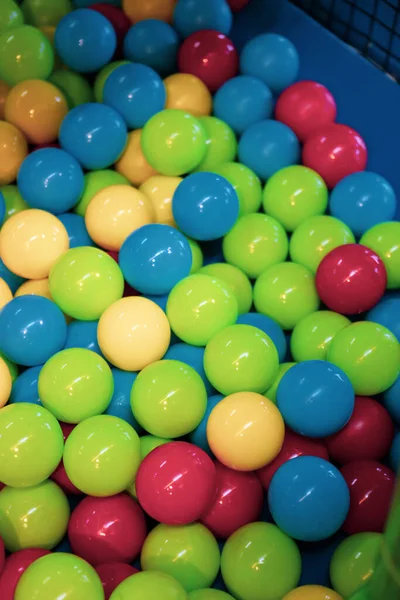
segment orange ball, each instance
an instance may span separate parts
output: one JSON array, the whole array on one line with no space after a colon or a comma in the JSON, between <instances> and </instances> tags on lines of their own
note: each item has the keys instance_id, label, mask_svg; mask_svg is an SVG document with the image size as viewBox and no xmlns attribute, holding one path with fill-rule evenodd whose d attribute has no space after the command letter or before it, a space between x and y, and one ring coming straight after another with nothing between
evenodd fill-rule
<instances>
[{"instance_id":1,"label":"orange ball","mask_svg":"<svg viewBox=\"0 0 400 600\"><path fill-rule=\"evenodd\" d=\"M173 13L177 0L122 0L122 6L123 10L133 24L146 19L157 19L168 22L172 22Z\"/></svg>"},{"instance_id":2,"label":"orange ball","mask_svg":"<svg viewBox=\"0 0 400 600\"><path fill-rule=\"evenodd\" d=\"M6 99L10 90L10 88L5 82L0 80L0 119L4 121L5 115L5 109L4 111L5 103Z\"/></svg>"},{"instance_id":3,"label":"orange ball","mask_svg":"<svg viewBox=\"0 0 400 600\"><path fill-rule=\"evenodd\" d=\"M149 164L144 156L141 146L141 138L142 130L138 129L129 133L128 138L128 142L122 155L115 165L116 171L128 179L131 184L135 186L139 186L143 183L150 177L157 174L157 173Z\"/></svg>"},{"instance_id":4,"label":"orange ball","mask_svg":"<svg viewBox=\"0 0 400 600\"><path fill-rule=\"evenodd\" d=\"M176 73L164 79L164 83L167 94L166 109L175 109L182 110L191 114L196 117L211 115L212 107L212 96L205 84L197 77L193 75L184 73Z\"/></svg>"},{"instance_id":5,"label":"orange ball","mask_svg":"<svg viewBox=\"0 0 400 600\"><path fill-rule=\"evenodd\" d=\"M35 144L43 144L52 142L57 139L61 123L68 112L68 105L64 96L57 87L46 81L32 79L18 83L9 93L5 105L5 116L7 121L20 128L30 143Z\"/></svg>"},{"instance_id":6,"label":"orange ball","mask_svg":"<svg viewBox=\"0 0 400 600\"><path fill-rule=\"evenodd\" d=\"M0 185L7 185L15 181L19 169L22 162L28 153L28 149L26 139L20 130L13 125L4 121L0 121Z\"/></svg>"}]
</instances>

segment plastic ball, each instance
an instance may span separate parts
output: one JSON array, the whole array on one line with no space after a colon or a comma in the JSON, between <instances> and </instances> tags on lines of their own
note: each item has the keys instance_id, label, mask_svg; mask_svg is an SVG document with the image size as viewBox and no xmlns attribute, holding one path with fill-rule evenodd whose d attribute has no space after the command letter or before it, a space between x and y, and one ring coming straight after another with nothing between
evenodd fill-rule
<instances>
[{"instance_id":1,"label":"plastic ball","mask_svg":"<svg viewBox=\"0 0 400 600\"><path fill-rule=\"evenodd\" d=\"M239 163L227 161L220 165L212 168L214 171L228 180L234 188L239 198L239 215L257 212L260 208L262 197L262 192L261 183L256 174L247 167Z\"/></svg>"},{"instance_id":2,"label":"plastic ball","mask_svg":"<svg viewBox=\"0 0 400 600\"><path fill-rule=\"evenodd\" d=\"M139 187L140 191L145 194L150 201L152 206L155 218L155 222L166 225L175 226L175 224L172 212L172 200L175 190L182 180L180 177L169 177L156 175L149 178Z\"/></svg>"},{"instance_id":3,"label":"plastic ball","mask_svg":"<svg viewBox=\"0 0 400 600\"><path fill-rule=\"evenodd\" d=\"M326 587L318 585L306 585L295 589L290 592L285 596L284 596L283 600L343 600L341 596L334 591Z\"/></svg>"},{"instance_id":4,"label":"plastic ball","mask_svg":"<svg viewBox=\"0 0 400 600\"><path fill-rule=\"evenodd\" d=\"M21 7L25 18L25 22L33 25L37 27L46 26L56 26L63 16L67 14L72 10L72 6L70 0L62 0L55 5L51 0L23 0Z\"/></svg>"},{"instance_id":5,"label":"plastic ball","mask_svg":"<svg viewBox=\"0 0 400 600\"><path fill-rule=\"evenodd\" d=\"M0 310L8 303L13 299L13 295L10 288L4 279L0 278Z\"/></svg>"},{"instance_id":6,"label":"plastic ball","mask_svg":"<svg viewBox=\"0 0 400 600\"><path fill-rule=\"evenodd\" d=\"M188 441L197 446L212 456L212 453L208 443L206 432L207 425L209 417L213 409L224 397L220 394L217 394L208 396L206 411L202 419L195 429L188 434ZM205 352L201 349L203 354ZM208 386L211 387L209 383L208 382ZM212 394L212 391L208 393Z\"/></svg>"},{"instance_id":7,"label":"plastic ball","mask_svg":"<svg viewBox=\"0 0 400 600\"><path fill-rule=\"evenodd\" d=\"M345 125L333 123L319 128L309 135L304 144L302 154L302 160L304 165L316 171L322 177L329 188L333 188L346 176L365 169L367 161L367 148L363 139L356 131Z\"/></svg>"},{"instance_id":8,"label":"plastic ball","mask_svg":"<svg viewBox=\"0 0 400 600\"><path fill-rule=\"evenodd\" d=\"M17 365L8 359L0 352L0 357L5 364L8 370L11 377L11 380L12 384L15 382L19 374L19 369L18 365ZM3 378L4 384L5 382L4 390L8 390L7 378L6 371ZM7 396L5 391L3 391L3 392L3 397Z\"/></svg>"},{"instance_id":9,"label":"plastic ball","mask_svg":"<svg viewBox=\"0 0 400 600\"><path fill-rule=\"evenodd\" d=\"M129 18L122 10L122 9L111 4L102 2L96 2L95 4L91 4L90 8L102 14L111 24L116 34L117 40L116 56L122 55L124 40L132 24Z\"/></svg>"},{"instance_id":10,"label":"plastic ball","mask_svg":"<svg viewBox=\"0 0 400 600\"><path fill-rule=\"evenodd\" d=\"M21 131L14 126L4 121L0 121L0 185L7 185L11 183L16 179L19 168L28 153L27 142Z\"/></svg>"},{"instance_id":11,"label":"plastic ball","mask_svg":"<svg viewBox=\"0 0 400 600\"><path fill-rule=\"evenodd\" d=\"M204 158L195 170L195 172L204 171L211 171L218 172L215 170L228 162L234 160L237 150L237 143L235 135L232 129L224 122L212 116L200 117L199 121L204 129L206 136L206 153ZM235 189L236 189L235 183L231 182ZM219 174L224 176L223 172Z\"/></svg>"},{"instance_id":12,"label":"plastic ball","mask_svg":"<svg viewBox=\"0 0 400 600\"><path fill-rule=\"evenodd\" d=\"M130 406L130 394L132 386L136 378L137 374L113 368L112 372L114 384L114 392L110 402L105 412L107 414L121 418L132 426L138 434L141 432L141 428L134 418Z\"/></svg>"},{"instance_id":13,"label":"plastic ball","mask_svg":"<svg viewBox=\"0 0 400 600\"><path fill-rule=\"evenodd\" d=\"M79 215L71 213L64 213L58 215L59 220L62 222L68 233L70 248L73 248L85 246L93 246L94 244L87 231L84 218Z\"/></svg>"},{"instance_id":14,"label":"plastic ball","mask_svg":"<svg viewBox=\"0 0 400 600\"><path fill-rule=\"evenodd\" d=\"M206 116L210 115L212 108L212 97L206 85L197 77L193 75L185 73L176 73L167 77L164 81L167 97L166 108L173 110L182 110L196 117Z\"/></svg>"},{"instance_id":15,"label":"plastic ball","mask_svg":"<svg viewBox=\"0 0 400 600\"><path fill-rule=\"evenodd\" d=\"M301 556L296 544L293 540L277 527L271 523L259 522L245 525L234 533L228 540L223 549L221 559L221 571L224 582L230 592L237 598L251 598L251 600L274 600L283 596L297 585L301 575Z\"/></svg>"},{"instance_id":16,"label":"plastic ball","mask_svg":"<svg viewBox=\"0 0 400 600\"><path fill-rule=\"evenodd\" d=\"M0 120L4 120L5 116L5 104L10 88L6 83L0 80Z\"/></svg>"},{"instance_id":17,"label":"plastic ball","mask_svg":"<svg viewBox=\"0 0 400 600\"><path fill-rule=\"evenodd\" d=\"M394 437L393 442L390 449L389 459L389 463L393 471L397 473L400 468L400 435L398 432Z\"/></svg>"},{"instance_id":18,"label":"plastic ball","mask_svg":"<svg viewBox=\"0 0 400 600\"><path fill-rule=\"evenodd\" d=\"M378 304L367 313L366 319L368 320L382 325L391 331L395 335L400 343L400 293L393 296L388 294L382 298Z\"/></svg>"},{"instance_id":19,"label":"plastic ball","mask_svg":"<svg viewBox=\"0 0 400 600\"><path fill-rule=\"evenodd\" d=\"M1 187L0 191L5 201L5 205L6 213L4 218L4 222L16 213L29 208L23 199L16 185L7 185Z\"/></svg>"},{"instance_id":20,"label":"plastic ball","mask_svg":"<svg viewBox=\"0 0 400 600\"><path fill-rule=\"evenodd\" d=\"M165 313L153 302L143 297L127 297L113 303L101 316L98 327L98 340L100 348L106 359L119 369L130 371L138 371L155 361L160 360L168 349L170 338L170 327Z\"/></svg>"},{"instance_id":21,"label":"plastic ball","mask_svg":"<svg viewBox=\"0 0 400 600\"><path fill-rule=\"evenodd\" d=\"M17 551L7 557L4 570L0 578L2 589L2 600L14 600L15 589L22 575L29 566L38 559L50 553L50 551L38 548L29 548L29 549Z\"/></svg>"},{"instance_id":22,"label":"plastic ball","mask_svg":"<svg viewBox=\"0 0 400 600\"><path fill-rule=\"evenodd\" d=\"M77 159L84 168L89 170L104 169L117 161L124 149L127 141L127 130L126 125L121 116L112 108L103 104L95 103L86 103L73 108L64 119L60 127L59 138L61 147Z\"/></svg>"},{"instance_id":23,"label":"plastic ball","mask_svg":"<svg viewBox=\"0 0 400 600\"><path fill-rule=\"evenodd\" d=\"M176 67L176 61L179 44L179 39L177 34L173 27L159 19L150 18L140 21L131 27L125 37L124 42L124 55L131 61L144 64L153 69L162 76L168 75L174 71Z\"/></svg>"},{"instance_id":24,"label":"plastic ball","mask_svg":"<svg viewBox=\"0 0 400 600\"><path fill-rule=\"evenodd\" d=\"M198 273L208 275L219 279L231 287L237 299L239 315L248 312L252 305L252 287L250 282L246 275L238 268L232 265L225 263L213 263L205 266L198 270Z\"/></svg>"},{"instance_id":25,"label":"plastic ball","mask_svg":"<svg viewBox=\"0 0 400 600\"><path fill-rule=\"evenodd\" d=\"M11 374L8 366L4 359L0 357L0 408L4 406L8 401L10 397L12 388L12 383L13 383Z\"/></svg>"},{"instance_id":26,"label":"plastic ball","mask_svg":"<svg viewBox=\"0 0 400 600\"><path fill-rule=\"evenodd\" d=\"M225 122L238 134L242 134L248 128L264 119L268 119L272 114L273 106L272 95L270 90L266 84L257 78L245 75L240 75L225 82L218 90L214 98L214 113L216 117Z\"/></svg>"},{"instance_id":27,"label":"plastic ball","mask_svg":"<svg viewBox=\"0 0 400 600\"><path fill-rule=\"evenodd\" d=\"M206 134L199 120L188 113L177 110L164 110L153 116L144 126L142 134L142 149L146 159L151 166L162 175L179 176L189 172L196 168L204 158L206 153Z\"/></svg>"},{"instance_id":28,"label":"plastic ball","mask_svg":"<svg viewBox=\"0 0 400 600\"><path fill-rule=\"evenodd\" d=\"M399 374L392 386L386 390L383 396L383 401L384 405L389 412L389 413L398 426L400 423L400 374Z\"/></svg>"},{"instance_id":29,"label":"plastic ball","mask_svg":"<svg viewBox=\"0 0 400 600\"><path fill-rule=\"evenodd\" d=\"M74 209L74 212L84 217L89 204L95 195L100 191L107 187L117 185L128 185L129 181L123 176L113 170L104 169L104 170L92 171L85 174L85 181L84 190L80 200Z\"/></svg>"},{"instance_id":30,"label":"plastic ball","mask_svg":"<svg viewBox=\"0 0 400 600\"><path fill-rule=\"evenodd\" d=\"M115 169L117 173L125 177L130 184L137 187L144 183L150 178L156 176L157 172L150 165L147 161L143 153L141 145L142 129L138 129L129 133L127 143L121 156L115 164Z\"/></svg>"},{"instance_id":31,"label":"plastic ball","mask_svg":"<svg viewBox=\"0 0 400 600\"><path fill-rule=\"evenodd\" d=\"M20 8L17 3L11 0L6 0L2 5L0 12L0 33L4 32L11 29L22 26L24 23L24 16Z\"/></svg>"},{"instance_id":32,"label":"plastic ball","mask_svg":"<svg viewBox=\"0 0 400 600\"><path fill-rule=\"evenodd\" d=\"M93 98L93 91L87 80L81 75L77 73L63 69L54 70L48 80L55 85L63 94L68 104L69 110L81 104L91 102Z\"/></svg>"},{"instance_id":33,"label":"plastic ball","mask_svg":"<svg viewBox=\"0 0 400 600\"><path fill-rule=\"evenodd\" d=\"M109 600L112 593L122 581L139 572L137 569L125 563L119 562L114 562L112 563L105 563L97 566L95 570L99 576L104 589L105 600Z\"/></svg>"},{"instance_id":34,"label":"plastic ball","mask_svg":"<svg viewBox=\"0 0 400 600\"><path fill-rule=\"evenodd\" d=\"M232 26L232 14L228 4L225 0L178 0L176 4L173 16L173 23L178 32L182 37L186 38L192 34L201 30L216 30L224 35L228 35Z\"/></svg>"},{"instance_id":35,"label":"plastic ball","mask_svg":"<svg viewBox=\"0 0 400 600\"><path fill-rule=\"evenodd\" d=\"M206 588L200 590L196 590L188 594L188 600L232 600L232 596L218 589Z\"/></svg>"},{"instance_id":36,"label":"plastic ball","mask_svg":"<svg viewBox=\"0 0 400 600\"><path fill-rule=\"evenodd\" d=\"M395 382L399 372L399 349L397 339L388 329L375 323L365 321L354 323L338 332L332 341L328 349L327 359L344 371L349 378L357 395L374 395L385 391Z\"/></svg>"},{"instance_id":37,"label":"plastic ball","mask_svg":"<svg viewBox=\"0 0 400 600\"><path fill-rule=\"evenodd\" d=\"M77 488L72 483L69 479L65 471L63 460L61 460L56 469L52 472L51 478L66 494L71 495L81 495L81 491ZM65 442L74 428L74 426L69 424L64 423L60 423L61 428L63 433L64 441Z\"/></svg>"},{"instance_id":38,"label":"plastic ball","mask_svg":"<svg viewBox=\"0 0 400 600\"><path fill-rule=\"evenodd\" d=\"M19 287L15 293L15 298L26 295L36 295L41 296L48 299L48 300L52 300L52 297L50 293L48 278L44 278L42 279L37 279L27 280Z\"/></svg>"},{"instance_id":39,"label":"plastic ball","mask_svg":"<svg viewBox=\"0 0 400 600\"><path fill-rule=\"evenodd\" d=\"M10 289L13 294L15 293L20 286L24 283L24 279L18 276L8 269L0 256L0 276L5 282ZM0 255L1 257L1 250Z\"/></svg>"},{"instance_id":40,"label":"plastic ball","mask_svg":"<svg viewBox=\"0 0 400 600\"><path fill-rule=\"evenodd\" d=\"M192 254L192 264L190 274L197 273L203 265L204 259L202 250L199 244L195 240L188 239Z\"/></svg>"},{"instance_id":41,"label":"plastic ball","mask_svg":"<svg viewBox=\"0 0 400 600\"><path fill-rule=\"evenodd\" d=\"M122 6L125 13L131 21L134 24L141 21L149 19L158 19L162 21L170 22L172 19L173 11L177 0L143 0L139 3L134 0L122 0Z\"/></svg>"},{"instance_id":42,"label":"plastic ball","mask_svg":"<svg viewBox=\"0 0 400 600\"><path fill-rule=\"evenodd\" d=\"M0 36L0 78L10 86L14 86L19 83L28 79L47 79L50 75L53 69L54 61L54 53L50 43L44 34L40 30L28 25L22 25L19 27L3 32Z\"/></svg>"},{"instance_id":43,"label":"plastic ball","mask_svg":"<svg viewBox=\"0 0 400 600\"><path fill-rule=\"evenodd\" d=\"M250 312L248 313L239 315L236 323L239 324L250 325L264 332L272 341L278 353L279 362L282 362L285 358L287 346L285 337L283 332L279 325L270 317L254 312Z\"/></svg>"},{"instance_id":44,"label":"plastic ball","mask_svg":"<svg viewBox=\"0 0 400 600\"><path fill-rule=\"evenodd\" d=\"M363 460L349 463L342 467L341 472L350 490L350 509L342 528L345 532L351 534L363 532L373 532L382 533L388 516L395 485L395 475L392 470L373 460Z\"/></svg>"},{"instance_id":45,"label":"plastic ball","mask_svg":"<svg viewBox=\"0 0 400 600\"><path fill-rule=\"evenodd\" d=\"M120 60L109 63L100 70L96 76L94 81L93 90L94 100L99 103L103 103L103 97L104 87L107 80L111 73L120 66L128 64L132 64L127 60Z\"/></svg>"},{"instance_id":46,"label":"plastic ball","mask_svg":"<svg viewBox=\"0 0 400 600\"><path fill-rule=\"evenodd\" d=\"M198 346L206 346L211 337L228 325L232 325L236 322L238 314L238 304L234 292L222 281L209 275L195 274L187 277L178 283L169 294L167 305L167 315L172 331L184 342Z\"/></svg>"},{"instance_id":47,"label":"plastic ball","mask_svg":"<svg viewBox=\"0 0 400 600\"><path fill-rule=\"evenodd\" d=\"M66 533L70 512L67 498L64 493L54 482L47 480L37 485L23 488L5 487L0 494L0 534L3 539L6 549L10 552L31 548L53 549L59 543Z\"/></svg>"},{"instance_id":48,"label":"plastic ball","mask_svg":"<svg viewBox=\"0 0 400 600\"><path fill-rule=\"evenodd\" d=\"M385 266L387 274L387 285L388 289L398 289L400 286L400 244L399 240L400 232L400 223L396 221L378 224L366 231L360 240L360 242L378 254Z\"/></svg>"},{"instance_id":49,"label":"plastic ball","mask_svg":"<svg viewBox=\"0 0 400 600\"><path fill-rule=\"evenodd\" d=\"M299 321L292 333L290 343L290 348L293 359L297 362L309 360L326 360L328 349L336 334L350 324L349 319L338 313L322 310L310 314Z\"/></svg>"},{"instance_id":50,"label":"plastic ball","mask_svg":"<svg viewBox=\"0 0 400 600\"><path fill-rule=\"evenodd\" d=\"M133 597L143 600L155 600L162 597L165 600L187 600L187 595L185 590L177 580L167 574L156 571L140 572L124 580L116 589L114 593L110 595L110 600L129 600Z\"/></svg>"}]
</instances>

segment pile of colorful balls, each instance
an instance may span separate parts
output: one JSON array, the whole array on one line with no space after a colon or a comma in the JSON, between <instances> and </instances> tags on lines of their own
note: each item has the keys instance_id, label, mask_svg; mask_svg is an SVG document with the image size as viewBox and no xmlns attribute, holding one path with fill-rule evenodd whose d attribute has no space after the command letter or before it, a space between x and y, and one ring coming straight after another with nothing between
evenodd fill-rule
<instances>
[{"instance_id":1,"label":"pile of colorful balls","mask_svg":"<svg viewBox=\"0 0 400 600\"><path fill-rule=\"evenodd\" d=\"M86 0L0 0L0 318L0 599L7 600L337 600L349 598L373 574L400 460L400 268L400 223L395 221L396 199L391 183L367 169L367 147L361 135L346 124L336 123L336 100L320 82L297 80L301 61L291 41L270 32L251 39L239 54L229 36L235 14L248 3L244 0L118 0L93 4ZM326 560L321 571L316 555Z\"/></svg>"}]
</instances>

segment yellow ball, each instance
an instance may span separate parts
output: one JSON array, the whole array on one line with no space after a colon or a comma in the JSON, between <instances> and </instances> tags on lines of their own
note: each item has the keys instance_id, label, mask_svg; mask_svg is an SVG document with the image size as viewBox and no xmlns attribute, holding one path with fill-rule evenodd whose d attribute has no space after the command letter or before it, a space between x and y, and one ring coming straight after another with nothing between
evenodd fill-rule
<instances>
[{"instance_id":1,"label":"yellow ball","mask_svg":"<svg viewBox=\"0 0 400 600\"><path fill-rule=\"evenodd\" d=\"M158 175L151 177L144 183L140 186L140 191L144 193L151 202L154 212L155 222L172 226L176 226L173 216L172 209L172 198L175 191L178 186L182 181L182 177L171 177Z\"/></svg>"},{"instance_id":2,"label":"yellow ball","mask_svg":"<svg viewBox=\"0 0 400 600\"><path fill-rule=\"evenodd\" d=\"M343 600L342 596L341 596L334 591L328 588L322 586L316 585L306 585L293 590L288 594L284 596L283 600Z\"/></svg>"},{"instance_id":3,"label":"yellow ball","mask_svg":"<svg viewBox=\"0 0 400 600\"><path fill-rule=\"evenodd\" d=\"M44 297L50 300L54 300L53 299L50 292L48 277L43 279L31 280L26 281L19 287L15 293L15 297L26 295L36 295Z\"/></svg>"},{"instance_id":4,"label":"yellow ball","mask_svg":"<svg viewBox=\"0 0 400 600\"><path fill-rule=\"evenodd\" d=\"M0 278L0 310L9 302L11 301L13 297L10 289L8 285L4 280L4 279Z\"/></svg>"},{"instance_id":5,"label":"yellow ball","mask_svg":"<svg viewBox=\"0 0 400 600\"><path fill-rule=\"evenodd\" d=\"M160 307L150 300L143 297L126 297L116 302L105 311L100 318L98 326L98 341L101 351L108 361L118 368L128 371L138 371L155 361L160 360L168 349L171 334L168 319Z\"/></svg>"},{"instance_id":6,"label":"yellow ball","mask_svg":"<svg viewBox=\"0 0 400 600\"><path fill-rule=\"evenodd\" d=\"M212 96L205 84L200 79L193 75L182 73L178 73L165 78L164 82L167 94L166 109L177 109L185 111L197 117L210 115L212 110Z\"/></svg>"},{"instance_id":7,"label":"yellow ball","mask_svg":"<svg viewBox=\"0 0 400 600\"><path fill-rule=\"evenodd\" d=\"M4 120L5 118L5 104L10 88L4 81L0 80L0 120Z\"/></svg>"},{"instance_id":8,"label":"yellow ball","mask_svg":"<svg viewBox=\"0 0 400 600\"><path fill-rule=\"evenodd\" d=\"M64 226L58 218L48 212L36 209L29 209L15 214L7 220L0 231L0 256L7 268L17 275L26 279L42 279L48 276L51 268L58 258L68 250L69 246L68 234Z\"/></svg>"},{"instance_id":9,"label":"yellow ball","mask_svg":"<svg viewBox=\"0 0 400 600\"><path fill-rule=\"evenodd\" d=\"M159 19L170 23L172 20L173 13L177 0L122 0L122 6L123 10L130 20L134 23L147 19Z\"/></svg>"},{"instance_id":10,"label":"yellow ball","mask_svg":"<svg viewBox=\"0 0 400 600\"><path fill-rule=\"evenodd\" d=\"M283 443L285 430L283 419L275 404L260 394L252 392L240 392L229 395L217 404L210 414L207 425L207 440L213 453L219 461L228 467L240 471L250 471L258 469L268 464L278 455Z\"/></svg>"},{"instance_id":11,"label":"yellow ball","mask_svg":"<svg viewBox=\"0 0 400 600\"><path fill-rule=\"evenodd\" d=\"M11 183L16 179L19 168L28 153L28 149L27 142L22 132L13 125L4 121L0 121L0 185L7 185Z\"/></svg>"},{"instance_id":12,"label":"yellow ball","mask_svg":"<svg viewBox=\"0 0 400 600\"><path fill-rule=\"evenodd\" d=\"M130 183L135 186L139 186L152 176L158 174L148 163L142 151L141 144L141 138L142 130L138 129L129 133L127 144L123 153L115 165L115 168L118 173L127 178Z\"/></svg>"},{"instance_id":13,"label":"yellow ball","mask_svg":"<svg viewBox=\"0 0 400 600\"><path fill-rule=\"evenodd\" d=\"M4 360L0 356L0 408L4 406L7 402L10 396L12 387L12 379L9 368Z\"/></svg>"},{"instance_id":14,"label":"yellow ball","mask_svg":"<svg viewBox=\"0 0 400 600\"><path fill-rule=\"evenodd\" d=\"M125 239L135 230L142 226L153 222L154 215L150 201L142 192L128 185L112 185L98 192L90 202L86 211L85 218L86 227L91 238L99 246L107 250L119 250Z\"/></svg>"}]
</instances>

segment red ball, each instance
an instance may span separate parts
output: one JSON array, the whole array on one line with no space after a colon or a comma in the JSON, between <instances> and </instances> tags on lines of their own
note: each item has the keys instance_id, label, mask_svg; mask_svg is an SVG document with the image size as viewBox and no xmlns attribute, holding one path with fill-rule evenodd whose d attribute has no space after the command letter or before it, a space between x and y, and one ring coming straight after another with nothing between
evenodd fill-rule
<instances>
[{"instance_id":1,"label":"red ball","mask_svg":"<svg viewBox=\"0 0 400 600\"><path fill-rule=\"evenodd\" d=\"M106 253L118 263L119 253L117 251L107 250Z\"/></svg>"},{"instance_id":2,"label":"red ball","mask_svg":"<svg viewBox=\"0 0 400 600\"><path fill-rule=\"evenodd\" d=\"M342 467L341 472L349 487L350 493L350 509L347 517L342 527L345 532L351 534L362 532L382 532L388 515L395 485L395 475L392 470L377 462L365 460L366 461L355 461Z\"/></svg>"},{"instance_id":3,"label":"red ball","mask_svg":"<svg viewBox=\"0 0 400 600\"><path fill-rule=\"evenodd\" d=\"M111 497L85 497L73 511L68 526L68 536L73 552L94 566L104 563L115 562L131 563L137 556L141 549L147 534L145 518L142 510L136 501L127 494L119 494Z\"/></svg>"},{"instance_id":4,"label":"red ball","mask_svg":"<svg viewBox=\"0 0 400 600\"><path fill-rule=\"evenodd\" d=\"M329 125L335 121L337 110L334 98L327 88L321 84L313 81L300 81L288 87L280 96L277 101L275 109L275 118L290 127L302 142L312 133L319 128Z\"/></svg>"},{"instance_id":5,"label":"red ball","mask_svg":"<svg viewBox=\"0 0 400 600\"><path fill-rule=\"evenodd\" d=\"M323 441L302 436L297 434L286 427L285 435L282 447L278 455L273 461L257 471L257 474L265 490L268 490L271 481L273 476L280 466L289 460L301 456L315 456L329 461L329 457L327 449Z\"/></svg>"},{"instance_id":6,"label":"red ball","mask_svg":"<svg viewBox=\"0 0 400 600\"><path fill-rule=\"evenodd\" d=\"M329 252L321 262L316 273L316 288L321 301L331 310L346 315L355 315L369 310L377 304L385 292L387 281L386 269L381 259L374 251L360 244L347 244L338 247Z\"/></svg>"},{"instance_id":7,"label":"red ball","mask_svg":"<svg viewBox=\"0 0 400 600\"><path fill-rule=\"evenodd\" d=\"M95 569L99 576L104 589L105 600L109 599L112 593L120 583L129 577L139 572L136 568L124 563L108 563L99 565Z\"/></svg>"},{"instance_id":8,"label":"red ball","mask_svg":"<svg viewBox=\"0 0 400 600\"><path fill-rule=\"evenodd\" d=\"M185 442L170 442L155 449L147 455L140 465L136 479L136 490L138 499L143 509L154 519L162 523L172 525L179 525L188 524L197 520L209 507L215 498L216 490L216 469L212 460L204 451L193 444Z\"/></svg>"},{"instance_id":9,"label":"red ball","mask_svg":"<svg viewBox=\"0 0 400 600\"><path fill-rule=\"evenodd\" d=\"M1 537L0 538L0 577L4 570L5 564L5 558L6 560L5 553L5 548L4 543Z\"/></svg>"},{"instance_id":10,"label":"red ball","mask_svg":"<svg viewBox=\"0 0 400 600\"><path fill-rule=\"evenodd\" d=\"M0 483L0 492L5 486L5 484L1 482Z\"/></svg>"},{"instance_id":11,"label":"red ball","mask_svg":"<svg viewBox=\"0 0 400 600\"><path fill-rule=\"evenodd\" d=\"M215 465L217 477L216 481L217 491L214 502L200 520L217 538L226 539L239 528L246 524L259 520L262 511L263 501L263 489L255 473L234 471L216 461Z\"/></svg>"},{"instance_id":12,"label":"red ball","mask_svg":"<svg viewBox=\"0 0 400 600\"><path fill-rule=\"evenodd\" d=\"M367 150L365 142L357 132L345 125L332 123L318 129L308 136L303 147L302 160L304 165L316 171L325 181L329 188L333 188L338 182L351 173L362 171L365 169L367 162Z\"/></svg>"},{"instance_id":13,"label":"red ball","mask_svg":"<svg viewBox=\"0 0 400 600\"><path fill-rule=\"evenodd\" d=\"M14 600L14 593L20 578L27 568L38 559L50 553L50 551L37 548L32 549L26 549L18 551L12 554L6 559L4 571L0 578L0 596L1 600Z\"/></svg>"},{"instance_id":14,"label":"red ball","mask_svg":"<svg viewBox=\"0 0 400 600\"><path fill-rule=\"evenodd\" d=\"M201 79L211 92L218 90L226 81L235 76L238 70L238 55L232 41L226 35L214 30L202 30L194 33L184 40L178 55L178 66L180 71L184 73L189 73Z\"/></svg>"},{"instance_id":15,"label":"red ball","mask_svg":"<svg viewBox=\"0 0 400 600\"><path fill-rule=\"evenodd\" d=\"M388 411L378 402L372 398L357 396L355 400L354 410L350 419L343 429L325 440L327 445L330 456L333 461L343 464L360 460L379 460L385 457L389 452L394 435L394 426Z\"/></svg>"},{"instance_id":16,"label":"red ball","mask_svg":"<svg viewBox=\"0 0 400 600\"><path fill-rule=\"evenodd\" d=\"M66 494L71 494L78 495L83 493L72 483L67 475L63 464L63 460L61 460L58 466L51 476L51 479L57 483ZM72 431L74 429L75 425L68 424L60 422L61 429L63 430L64 443Z\"/></svg>"},{"instance_id":17,"label":"red ball","mask_svg":"<svg viewBox=\"0 0 400 600\"><path fill-rule=\"evenodd\" d=\"M251 0L227 0L228 4L233 12L237 12L244 8L249 2Z\"/></svg>"},{"instance_id":18,"label":"red ball","mask_svg":"<svg viewBox=\"0 0 400 600\"><path fill-rule=\"evenodd\" d=\"M117 39L117 47L116 56L122 56L123 44L126 35L132 24L130 20L127 16L121 9L111 5L102 3L95 3L88 8L96 11L109 20L115 31Z\"/></svg>"}]
</instances>

